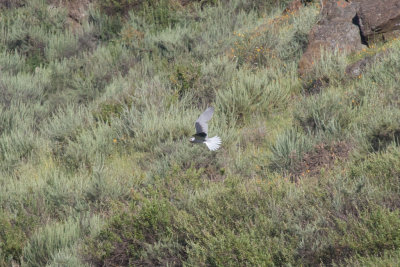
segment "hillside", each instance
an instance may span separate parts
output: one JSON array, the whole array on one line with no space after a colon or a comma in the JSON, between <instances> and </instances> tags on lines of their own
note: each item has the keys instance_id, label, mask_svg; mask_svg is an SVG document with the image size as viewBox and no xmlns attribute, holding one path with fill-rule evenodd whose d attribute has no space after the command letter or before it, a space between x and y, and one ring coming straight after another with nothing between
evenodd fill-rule
<instances>
[{"instance_id":1,"label":"hillside","mask_svg":"<svg viewBox=\"0 0 400 267\"><path fill-rule=\"evenodd\" d=\"M309 33L322 18L320 1L304 1L299 9L284 10L290 1L268 0L96 0L90 1L4 0L0 5L0 266L362 266L395 266L400 264L400 42L397 38L385 39L351 52L320 50L318 61L311 61L305 73L299 72L299 63L307 48ZM222 147L213 153L204 145L190 144L189 139L195 132L194 122L209 105L216 109L209 125L209 135L222 137ZM371 61L359 74L350 76L345 68L367 59Z\"/></svg>"}]
</instances>

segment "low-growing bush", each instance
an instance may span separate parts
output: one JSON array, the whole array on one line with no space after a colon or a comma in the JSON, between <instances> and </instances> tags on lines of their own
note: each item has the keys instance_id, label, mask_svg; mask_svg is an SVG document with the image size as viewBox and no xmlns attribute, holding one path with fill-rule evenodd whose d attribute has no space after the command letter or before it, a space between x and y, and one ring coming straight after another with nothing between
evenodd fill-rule
<instances>
[{"instance_id":1,"label":"low-growing bush","mask_svg":"<svg viewBox=\"0 0 400 267\"><path fill-rule=\"evenodd\" d=\"M3 72L8 72L14 75L21 71L23 71L25 67L26 61L25 57L20 54L16 51L14 53L4 52L3 51L0 55L0 63L2 71Z\"/></svg>"},{"instance_id":2,"label":"low-growing bush","mask_svg":"<svg viewBox=\"0 0 400 267\"><path fill-rule=\"evenodd\" d=\"M348 58L337 51L333 53L322 52L320 61L315 63L308 76L298 77L298 62L306 46L308 33L318 20L321 7L319 1L303 1L299 10L282 10L287 1L267 0L150 0L146 1L128 0L64 1L24 0L22 5L0 0L0 266L124 266L128 265L209 266L303 266L359 264L395 262L399 245L400 174L399 77L400 42L395 40L386 43L387 52L354 80L344 76ZM212 152L203 144L191 144L188 139L195 133L194 122L209 105L216 109L209 123L209 136L221 136L221 148Z\"/></svg>"},{"instance_id":3,"label":"low-growing bush","mask_svg":"<svg viewBox=\"0 0 400 267\"><path fill-rule=\"evenodd\" d=\"M398 227L400 226L399 211L391 211L377 206L375 209L369 212L362 212L359 218L350 218L345 221L338 219L335 220L336 227L338 228L336 233L330 237L330 244L319 252L318 258L325 264L330 264L334 259L338 262L352 255L378 255L388 249L398 249L400 245L400 232ZM319 264L315 260L314 264Z\"/></svg>"},{"instance_id":4,"label":"low-growing bush","mask_svg":"<svg viewBox=\"0 0 400 267\"><path fill-rule=\"evenodd\" d=\"M274 170L279 170L288 171L294 173L296 168L302 159L305 153L311 149L312 144L309 138L300 132L296 129L290 129L285 132L277 137L276 143L271 148L272 153L270 166Z\"/></svg>"},{"instance_id":5,"label":"low-growing bush","mask_svg":"<svg viewBox=\"0 0 400 267\"><path fill-rule=\"evenodd\" d=\"M197 80L195 84L195 90L191 90L189 93L192 97L193 105L197 106L199 109L210 104L211 103L215 102L216 96L218 91L223 90L232 82L233 76L235 72L235 64L226 58L212 58L209 62L203 63L200 67L200 75Z\"/></svg>"},{"instance_id":6,"label":"low-growing bush","mask_svg":"<svg viewBox=\"0 0 400 267\"><path fill-rule=\"evenodd\" d=\"M63 8L48 8L45 1L35 0L29 0L23 7L9 10L10 11L4 13L4 18L1 22L2 27L5 27L5 36L7 37L2 40L9 51L17 51L26 57L26 69L34 72L35 68L48 63L45 57L45 50L50 36L46 33L54 33L64 29L67 14Z\"/></svg>"},{"instance_id":7,"label":"low-growing bush","mask_svg":"<svg viewBox=\"0 0 400 267\"><path fill-rule=\"evenodd\" d=\"M94 239L87 242L85 247L85 251L89 256L90 262L100 265L111 265L115 264L122 265L177 265L181 262L180 255L184 252L180 250L180 246L174 242L175 238L173 235L173 216L175 212L173 208L169 203L162 200L152 199L154 200L146 200L140 205L135 205L127 211L123 211L111 219L109 223ZM162 244L159 240L163 240Z\"/></svg>"},{"instance_id":8,"label":"low-growing bush","mask_svg":"<svg viewBox=\"0 0 400 267\"><path fill-rule=\"evenodd\" d=\"M176 65L174 73L170 76L170 80L172 84L172 85L175 89L178 96L181 97L186 94L190 91L194 89L194 85L197 84L199 78L200 78L201 74L200 69L199 67L194 65L195 64L191 64L187 65Z\"/></svg>"},{"instance_id":9,"label":"low-growing bush","mask_svg":"<svg viewBox=\"0 0 400 267\"><path fill-rule=\"evenodd\" d=\"M282 108L286 105L291 87L290 89L274 81L261 72L254 74L247 71L240 71L237 78L233 80L232 84L227 88L217 92L216 100L216 104L219 109L228 116L236 119L241 123L245 123L252 119L253 116L257 115L266 114L275 108Z\"/></svg>"},{"instance_id":10,"label":"low-growing bush","mask_svg":"<svg viewBox=\"0 0 400 267\"><path fill-rule=\"evenodd\" d=\"M378 151L385 149L389 144L394 143L399 146L400 142L400 128L399 121L396 121L392 124L388 124L384 122L383 122L371 131L370 135L367 137L372 146L373 150Z\"/></svg>"},{"instance_id":11,"label":"low-growing bush","mask_svg":"<svg viewBox=\"0 0 400 267\"><path fill-rule=\"evenodd\" d=\"M44 51L46 58L48 62L56 61L65 58L69 58L74 56L81 52L81 47L79 47L79 43L78 36L69 32L64 33L66 34L56 34L51 36L46 47Z\"/></svg>"},{"instance_id":12,"label":"low-growing bush","mask_svg":"<svg viewBox=\"0 0 400 267\"><path fill-rule=\"evenodd\" d=\"M123 104L117 101L113 100L108 100L108 101L100 103L98 108L94 113L93 115L96 120L110 123L113 116L114 117L119 117L121 114L123 110L124 106Z\"/></svg>"},{"instance_id":13,"label":"low-growing bush","mask_svg":"<svg viewBox=\"0 0 400 267\"><path fill-rule=\"evenodd\" d=\"M385 251L384 250L383 255L364 256L358 255L350 258L345 261L345 264L341 262L341 266L351 266L362 267L360 266L368 267L372 267L380 265L381 266L395 266L399 264L400 262L400 251L398 250L388 250L390 251ZM334 266L340 266L335 264Z\"/></svg>"},{"instance_id":14,"label":"low-growing bush","mask_svg":"<svg viewBox=\"0 0 400 267\"><path fill-rule=\"evenodd\" d=\"M343 136L344 131L348 128L351 121L354 116L347 98L338 92L330 90L321 94L305 97L296 105L295 113L293 114L296 121L305 131L314 134L323 133L324 135L339 138Z\"/></svg>"},{"instance_id":15,"label":"low-growing bush","mask_svg":"<svg viewBox=\"0 0 400 267\"><path fill-rule=\"evenodd\" d=\"M400 143L400 114L397 109L389 108L382 109L382 107L377 107L371 110L364 108L357 119L358 123L354 126L356 135L358 139L359 146L367 151L384 151L389 146L393 144L398 146Z\"/></svg>"},{"instance_id":16,"label":"low-growing bush","mask_svg":"<svg viewBox=\"0 0 400 267\"><path fill-rule=\"evenodd\" d=\"M132 137L132 141L137 149L147 151L152 151L161 144L170 141L179 141L190 136L194 129L193 124L195 120L191 119L192 112L182 111L180 107L174 106L167 108L162 108L163 103L159 103L159 106L154 106L146 105L145 108L142 112L134 105L130 108L125 109L121 116L121 120L115 124L121 129L119 134Z\"/></svg>"},{"instance_id":17,"label":"low-growing bush","mask_svg":"<svg viewBox=\"0 0 400 267\"><path fill-rule=\"evenodd\" d=\"M0 212L0 264L5 266L10 265L12 261L18 262L20 257L22 254L22 250L25 244L26 238L25 234L20 228L15 226L15 222L12 221L9 215L1 211Z\"/></svg>"},{"instance_id":18,"label":"low-growing bush","mask_svg":"<svg viewBox=\"0 0 400 267\"><path fill-rule=\"evenodd\" d=\"M108 16L97 9L93 8L89 10L89 18L88 20L91 25L93 25L92 33L95 38L103 42L106 42L113 39L118 35L122 28L122 18L119 16Z\"/></svg>"},{"instance_id":19,"label":"low-growing bush","mask_svg":"<svg viewBox=\"0 0 400 267\"><path fill-rule=\"evenodd\" d=\"M35 136L30 129L20 129L12 131L10 134L4 134L0 136L0 170L7 172L12 172L18 165L28 161L37 147L38 147L38 140Z\"/></svg>"},{"instance_id":20,"label":"low-growing bush","mask_svg":"<svg viewBox=\"0 0 400 267\"><path fill-rule=\"evenodd\" d=\"M54 256L57 256L60 251L66 251L69 249L73 248L79 238L83 235L87 235L92 232L96 232L100 224L97 217L89 218L85 218L84 217L76 219L70 218L63 223L55 223L44 226L33 234L29 241L23 250L23 257L22 266L44 266L47 264L52 262Z\"/></svg>"}]
</instances>

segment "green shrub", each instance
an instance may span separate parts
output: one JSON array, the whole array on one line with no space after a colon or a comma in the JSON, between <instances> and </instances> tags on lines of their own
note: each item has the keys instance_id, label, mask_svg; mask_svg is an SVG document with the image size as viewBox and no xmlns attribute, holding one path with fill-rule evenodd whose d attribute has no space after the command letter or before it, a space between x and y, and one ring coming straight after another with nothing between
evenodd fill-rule
<instances>
[{"instance_id":1,"label":"green shrub","mask_svg":"<svg viewBox=\"0 0 400 267\"><path fill-rule=\"evenodd\" d=\"M294 170L301 160L305 153L311 149L311 143L310 139L305 136L300 132L295 129L290 129L278 136L276 142L271 148L272 153L270 166L274 170L294 171Z\"/></svg>"},{"instance_id":2,"label":"green shrub","mask_svg":"<svg viewBox=\"0 0 400 267\"><path fill-rule=\"evenodd\" d=\"M312 28L317 22L319 18L320 10L318 6L314 5L310 5L302 8L293 14L287 14L286 17L288 25L282 25L282 26L279 32L272 32L272 36L270 38L274 41L273 46L269 46L275 48L276 48L276 55L280 58L286 61L290 61L294 59L299 59L306 46L308 42L308 35ZM285 15L282 15L279 19L285 21ZM302 1L303 3L306 1Z\"/></svg>"},{"instance_id":3,"label":"green shrub","mask_svg":"<svg viewBox=\"0 0 400 267\"><path fill-rule=\"evenodd\" d=\"M342 84L346 80L345 74L346 76L345 70L347 66L347 62L346 55L336 50L333 52L322 50L321 51L319 60L313 63L311 71L307 75L306 77L302 77L306 80L311 78L315 80L318 79L328 81L332 85L338 86Z\"/></svg>"},{"instance_id":4,"label":"green shrub","mask_svg":"<svg viewBox=\"0 0 400 267\"><path fill-rule=\"evenodd\" d=\"M5 13L4 19L1 24L5 26L5 38L1 41L6 44L7 49L11 51L17 51L22 55L26 56L26 61L27 69L33 71L35 68L48 63L45 57L45 49L47 45L49 33L54 33L64 29L66 18L66 13L64 9L60 8L48 8L45 1L37 0L30 0L25 6L16 9L12 9Z\"/></svg>"},{"instance_id":5,"label":"green shrub","mask_svg":"<svg viewBox=\"0 0 400 267\"><path fill-rule=\"evenodd\" d=\"M93 114L96 119L102 121L106 122L110 122L113 116L114 117L119 117L121 114L123 110L123 104L116 101L108 101L100 104L98 110Z\"/></svg>"},{"instance_id":6,"label":"green shrub","mask_svg":"<svg viewBox=\"0 0 400 267\"><path fill-rule=\"evenodd\" d=\"M23 250L23 259L22 266L44 266L52 261L54 256L59 256L60 251L71 249L82 235L90 234L91 231L95 232L99 225L98 218L94 217L90 219L85 218L77 219L70 218L63 223L55 223L46 225L34 233Z\"/></svg>"},{"instance_id":7,"label":"green shrub","mask_svg":"<svg viewBox=\"0 0 400 267\"><path fill-rule=\"evenodd\" d=\"M51 36L49 40L46 48L44 52L46 56L47 61L51 62L59 60L65 58L69 58L74 56L82 50L79 46L78 36L69 32L62 34L56 34Z\"/></svg>"},{"instance_id":8,"label":"green shrub","mask_svg":"<svg viewBox=\"0 0 400 267\"><path fill-rule=\"evenodd\" d=\"M25 234L19 227L15 226L15 224L10 218L7 214L1 211L0 214L0 264L6 266L4 265L9 265L13 261L18 262L20 257L22 254L22 250L25 244L26 238Z\"/></svg>"},{"instance_id":9,"label":"green shrub","mask_svg":"<svg viewBox=\"0 0 400 267\"><path fill-rule=\"evenodd\" d=\"M309 3L295 12L281 12L288 1L232 0L228 1L166 0L98 0L87 7L87 1L26 0L20 5L8 0L0 2L0 265L43 266L139 265L210 266L302 266L360 264L396 264L399 244L400 163L399 152L399 82L400 42L396 40L385 43L386 54L375 62L357 79L347 79L344 72L348 59L338 51L331 53L324 52L307 77L298 78L298 62L304 50L309 32L319 18L319 1L300 1ZM216 108L209 126L209 136L221 136L222 146L218 151L210 152L205 145L191 144L188 139L194 132L194 122L208 105ZM302 88L311 81L323 81L324 89L314 94L302 94ZM292 181L290 174L311 165L321 168Z\"/></svg>"},{"instance_id":10,"label":"green shrub","mask_svg":"<svg viewBox=\"0 0 400 267\"><path fill-rule=\"evenodd\" d=\"M362 256L358 255L346 260L345 265L348 266L355 266L359 267L363 266L367 267L382 266L395 266L399 265L400 261L400 259L399 250L395 250L393 251L389 250L391 251L384 251L383 255L369 256ZM342 262L342 266L344 265Z\"/></svg>"},{"instance_id":11,"label":"green shrub","mask_svg":"<svg viewBox=\"0 0 400 267\"><path fill-rule=\"evenodd\" d=\"M38 144L38 141L36 137L30 129L20 129L12 131L8 136L4 134L0 136L0 171L10 172L14 170L18 165L29 160L31 156Z\"/></svg>"},{"instance_id":12,"label":"green shrub","mask_svg":"<svg viewBox=\"0 0 400 267\"><path fill-rule=\"evenodd\" d=\"M253 116L266 114L275 108L281 108L285 106L288 99L290 87L289 88L277 83L264 74L260 72L253 74L247 71L240 71L237 78L232 83L232 85L225 89L217 92L216 104L220 110L228 116L236 119L241 123L245 123L252 119Z\"/></svg>"},{"instance_id":13,"label":"green shrub","mask_svg":"<svg viewBox=\"0 0 400 267\"><path fill-rule=\"evenodd\" d=\"M341 259L351 256L349 255L378 255L388 249L398 249L400 245L400 223L398 210L393 212L377 206L374 210L360 214L360 218L350 218L347 222L339 219L335 222L339 229L331 238L330 245L321 251L319 257L323 262L328 264L335 260L339 263Z\"/></svg>"},{"instance_id":14,"label":"green shrub","mask_svg":"<svg viewBox=\"0 0 400 267\"><path fill-rule=\"evenodd\" d=\"M349 104L347 103L348 99L340 93L330 90L319 95L315 95L308 97L304 97L303 100L298 102L295 110L294 117L297 123L306 131L314 134L321 133L327 136L339 137L343 136L343 132L348 128L351 121L354 116Z\"/></svg>"},{"instance_id":15,"label":"green shrub","mask_svg":"<svg viewBox=\"0 0 400 267\"><path fill-rule=\"evenodd\" d=\"M62 159L64 160L66 165L73 168L84 167L90 169L93 165L95 161L98 156L104 156L112 154L113 140L120 137L116 133L112 128L105 124L98 124L98 125L90 127L86 129L76 137L76 140L68 140L62 155Z\"/></svg>"},{"instance_id":16,"label":"green shrub","mask_svg":"<svg viewBox=\"0 0 400 267\"><path fill-rule=\"evenodd\" d=\"M193 112L182 111L181 107L175 106L173 105L166 109L162 109L163 103L159 103L158 106L150 105L145 105L145 109L142 113L134 105L129 109L125 109L121 116L121 120L115 124L121 129L120 134L133 137L132 141L137 149L147 151L152 151L161 144L170 141L180 141L182 138L190 136L194 129L192 116Z\"/></svg>"},{"instance_id":17,"label":"green shrub","mask_svg":"<svg viewBox=\"0 0 400 267\"><path fill-rule=\"evenodd\" d=\"M166 61L173 61L192 50L194 45L193 43L194 41L192 35L193 31L190 27L186 26L182 26L174 28L168 28L162 31L157 34L151 32L147 34L144 40L144 46L151 51L156 55L160 56L160 58Z\"/></svg>"},{"instance_id":18,"label":"green shrub","mask_svg":"<svg viewBox=\"0 0 400 267\"><path fill-rule=\"evenodd\" d=\"M388 147L387 150L380 153L373 154L366 158L362 158L361 162L357 161L350 167L350 176L352 179L356 179L360 177L364 177L368 179L369 183L381 186L386 189L382 192L382 196L388 197L388 207L395 206L397 199L397 194L400 189L400 183L396 177L400 174L400 166L399 162L400 156L400 151L398 146L394 147ZM392 193L395 197L392 202L390 198Z\"/></svg>"},{"instance_id":19,"label":"green shrub","mask_svg":"<svg viewBox=\"0 0 400 267\"><path fill-rule=\"evenodd\" d=\"M198 80L201 75L200 69L199 67L192 64L188 64L190 65L177 65L176 64L174 73L170 76L170 80L177 93L179 97L181 97L186 94L190 91L194 89L194 85L196 84Z\"/></svg>"},{"instance_id":20,"label":"green shrub","mask_svg":"<svg viewBox=\"0 0 400 267\"><path fill-rule=\"evenodd\" d=\"M3 72L8 72L14 75L23 70L25 66L26 62L26 61L25 57L20 55L16 50L14 53L2 52L0 55L0 65L3 67L1 68Z\"/></svg>"},{"instance_id":21,"label":"green shrub","mask_svg":"<svg viewBox=\"0 0 400 267\"><path fill-rule=\"evenodd\" d=\"M371 106L368 108L363 108L357 119L357 124L354 126L356 135L358 136L358 140L359 146L367 151L384 151L389 146L393 144L398 146L400 141L400 126L399 122L400 114L397 109L389 108L382 108L382 106L371 108Z\"/></svg>"},{"instance_id":22,"label":"green shrub","mask_svg":"<svg viewBox=\"0 0 400 267\"><path fill-rule=\"evenodd\" d=\"M133 213L125 211L113 217L108 224L93 240L89 240L86 245L85 250L89 255L93 263L100 265L108 264L129 265L129 264L136 265L163 265L170 264L175 265L180 262L179 251L179 246L174 244L174 238L172 235L174 209L169 203L161 200L146 200L139 206L133 206L130 210L136 212ZM158 242L161 240L165 241L160 244Z\"/></svg>"},{"instance_id":23,"label":"green shrub","mask_svg":"<svg viewBox=\"0 0 400 267\"><path fill-rule=\"evenodd\" d=\"M74 248L68 248L60 251L56 253L53 257L52 261L47 264L46 266L51 267L66 267L70 266L83 267L87 267L91 266L85 263L80 259L76 249Z\"/></svg>"},{"instance_id":24,"label":"green shrub","mask_svg":"<svg viewBox=\"0 0 400 267\"><path fill-rule=\"evenodd\" d=\"M69 222L66 224L58 224L45 226L41 231L39 231L32 236L28 244L24 247L23 254L24 263L29 266L44 266L51 260L52 254L65 247L71 246L80 235L80 232L77 224L73 222Z\"/></svg>"},{"instance_id":25,"label":"green shrub","mask_svg":"<svg viewBox=\"0 0 400 267\"><path fill-rule=\"evenodd\" d=\"M93 27L92 33L95 38L103 42L109 41L117 37L122 28L122 18L119 16L108 16L97 9L91 8L89 11L89 17L88 21Z\"/></svg>"},{"instance_id":26,"label":"green shrub","mask_svg":"<svg viewBox=\"0 0 400 267\"><path fill-rule=\"evenodd\" d=\"M398 145L400 144L400 125L398 121L396 121L392 124L388 124L384 122L383 122L375 128L373 129L368 137L370 143L374 151L379 151L386 148L389 144L394 143Z\"/></svg>"},{"instance_id":27,"label":"green shrub","mask_svg":"<svg viewBox=\"0 0 400 267\"><path fill-rule=\"evenodd\" d=\"M199 71L199 76L196 81L194 88L196 90L191 90L188 92L192 99L193 105L200 109L205 106L209 105L215 101L216 97L218 91L223 90L230 84L233 78L235 71L236 64L230 61L226 58L213 58L208 62L206 62L201 65Z\"/></svg>"},{"instance_id":28,"label":"green shrub","mask_svg":"<svg viewBox=\"0 0 400 267\"><path fill-rule=\"evenodd\" d=\"M49 172L43 175L43 184L32 194L33 202L35 201L39 202L39 199L43 199L46 204L45 210L42 210L42 216L46 215L55 219L66 219L74 211L79 211L81 212L89 210L89 203L85 201L81 189L87 187L88 182L82 183L79 186L77 180L82 178L69 177L67 173L62 172L58 170L49 170Z\"/></svg>"},{"instance_id":29,"label":"green shrub","mask_svg":"<svg viewBox=\"0 0 400 267\"><path fill-rule=\"evenodd\" d=\"M237 64L241 66L246 63L255 68L262 66L273 66L278 65L281 69L291 62L299 60L303 49L307 45L309 32L318 19L319 10L314 6L310 6L299 10L293 13L278 15L280 11L277 10L275 14L268 16L263 15L263 19L253 23L257 26L254 28L241 30L233 32L235 36L235 41L228 54L231 57L236 60ZM262 11L262 4L258 8ZM264 4L269 5L268 1Z\"/></svg>"},{"instance_id":30,"label":"green shrub","mask_svg":"<svg viewBox=\"0 0 400 267\"><path fill-rule=\"evenodd\" d=\"M31 114L30 109L32 110L39 106L38 104L42 99L43 94L44 86L47 81L45 76L40 75L35 75L23 72L19 72L18 74L14 76L9 74L1 76L1 86L2 92L4 96L0 103L6 108L10 108L11 103L15 106L10 109L20 108L22 116L28 116L33 118L40 113L39 111L35 114ZM43 106L39 109L46 109ZM14 115L18 116L17 114Z\"/></svg>"},{"instance_id":31,"label":"green shrub","mask_svg":"<svg viewBox=\"0 0 400 267\"><path fill-rule=\"evenodd\" d=\"M169 0L154 0L150 1L145 1L142 8L141 14L149 25L154 25L154 30L158 31L164 29L168 27L174 27L177 22L179 21L179 17L176 11L177 7L178 6Z\"/></svg>"},{"instance_id":32,"label":"green shrub","mask_svg":"<svg viewBox=\"0 0 400 267\"><path fill-rule=\"evenodd\" d=\"M47 138L54 142L66 143L69 140L76 141L79 134L81 131L92 123L92 119L87 109L82 107L70 106L60 110L47 120L42 129L42 134Z\"/></svg>"}]
</instances>

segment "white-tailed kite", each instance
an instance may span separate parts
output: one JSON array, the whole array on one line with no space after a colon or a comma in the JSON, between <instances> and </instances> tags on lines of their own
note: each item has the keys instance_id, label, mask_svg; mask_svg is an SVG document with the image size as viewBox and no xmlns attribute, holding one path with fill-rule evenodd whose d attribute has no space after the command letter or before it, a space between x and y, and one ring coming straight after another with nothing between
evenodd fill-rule
<instances>
[{"instance_id":1,"label":"white-tailed kite","mask_svg":"<svg viewBox=\"0 0 400 267\"><path fill-rule=\"evenodd\" d=\"M217 136L210 138L207 137L208 130L208 126L207 122L211 119L214 111L214 107L209 107L202 113L196 121L195 124L196 132L190 140L190 142L195 143L205 143L210 150L213 151L217 150L220 147L221 143L221 138Z\"/></svg>"}]
</instances>

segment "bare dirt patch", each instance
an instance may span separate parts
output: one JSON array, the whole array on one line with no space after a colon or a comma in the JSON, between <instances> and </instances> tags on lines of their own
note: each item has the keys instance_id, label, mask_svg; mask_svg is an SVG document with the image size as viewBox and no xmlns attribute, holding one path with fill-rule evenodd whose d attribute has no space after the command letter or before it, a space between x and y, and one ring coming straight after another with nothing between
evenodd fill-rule
<instances>
[{"instance_id":1,"label":"bare dirt patch","mask_svg":"<svg viewBox=\"0 0 400 267\"><path fill-rule=\"evenodd\" d=\"M322 169L326 170L332 168L334 164L337 160L343 160L347 158L349 153L352 148L352 144L342 141L329 144L322 143L315 146L313 150L305 154L302 159L296 167L291 174L295 181L302 177L307 176L314 176L319 175Z\"/></svg>"}]
</instances>

